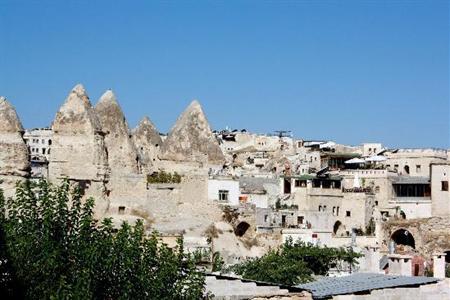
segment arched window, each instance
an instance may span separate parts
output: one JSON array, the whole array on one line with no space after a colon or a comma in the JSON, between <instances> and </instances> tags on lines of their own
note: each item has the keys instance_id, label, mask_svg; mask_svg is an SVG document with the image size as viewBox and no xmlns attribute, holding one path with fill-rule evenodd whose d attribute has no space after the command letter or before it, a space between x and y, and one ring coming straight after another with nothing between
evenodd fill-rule
<instances>
[{"instance_id":1,"label":"arched window","mask_svg":"<svg viewBox=\"0 0 450 300\"><path fill-rule=\"evenodd\" d=\"M410 173L410 169L408 165L405 165L404 168L405 173L408 174Z\"/></svg>"}]
</instances>

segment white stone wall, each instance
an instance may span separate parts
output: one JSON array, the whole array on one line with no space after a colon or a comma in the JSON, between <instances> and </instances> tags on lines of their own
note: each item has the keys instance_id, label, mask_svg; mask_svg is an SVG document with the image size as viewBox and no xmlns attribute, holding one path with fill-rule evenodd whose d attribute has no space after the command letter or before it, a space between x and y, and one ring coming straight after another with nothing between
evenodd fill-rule
<instances>
[{"instance_id":1,"label":"white stone wall","mask_svg":"<svg viewBox=\"0 0 450 300\"><path fill-rule=\"evenodd\" d=\"M450 182L450 163L444 163L442 164L435 164L431 165L431 188L432 210L432 216L450 216L450 191L442 191L442 181Z\"/></svg>"},{"instance_id":2,"label":"white stone wall","mask_svg":"<svg viewBox=\"0 0 450 300\"><path fill-rule=\"evenodd\" d=\"M231 205L235 205L235 206L239 205L239 197L240 193L239 186L239 181L231 179L208 179L208 200L215 201L219 201L219 191L224 190L228 191L228 200L227 202Z\"/></svg>"}]
</instances>

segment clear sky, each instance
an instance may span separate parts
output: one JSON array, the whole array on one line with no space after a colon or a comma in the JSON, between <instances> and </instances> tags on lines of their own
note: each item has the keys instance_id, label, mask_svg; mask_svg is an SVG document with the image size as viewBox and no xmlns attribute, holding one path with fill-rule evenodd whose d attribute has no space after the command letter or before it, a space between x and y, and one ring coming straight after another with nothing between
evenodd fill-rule
<instances>
[{"instance_id":1,"label":"clear sky","mask_svg":"<svg viewBox=\"0 0 450 300\"><path fill-rule=\"evenodd\" d=\"M358 144L371 141L379 141L390 147L449 147L450 130L449 87L449 1L443 1L236 1L118 1L0 0L0 93L14 104L26 128L48 126L70 90L77 83L84 84L94 105L105 89L113 88L132 128L145 114L150 117L161 132L167 132L183 109L195 98L200 101L214 130L229 127L264 133L282 129L292 131L296 137L308 139L331 139L341 143Z\"/></svg>"}]
</instances>

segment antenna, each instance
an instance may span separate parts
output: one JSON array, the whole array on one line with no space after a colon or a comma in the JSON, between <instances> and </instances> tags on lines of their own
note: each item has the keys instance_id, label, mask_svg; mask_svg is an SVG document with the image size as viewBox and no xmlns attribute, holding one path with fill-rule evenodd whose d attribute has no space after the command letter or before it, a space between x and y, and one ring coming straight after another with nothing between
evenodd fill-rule
<instances>
[{"instance_id":1,"label":"antenna","mask_svg":"<svg viewBox=\"0 0 450 300\"><path fill-rule=\"evenodd\" d=\"M291 131L289 130L277 130L275 131L274 131L279 138L286 137L291 137Z\"/></svg>"}]
</instances>

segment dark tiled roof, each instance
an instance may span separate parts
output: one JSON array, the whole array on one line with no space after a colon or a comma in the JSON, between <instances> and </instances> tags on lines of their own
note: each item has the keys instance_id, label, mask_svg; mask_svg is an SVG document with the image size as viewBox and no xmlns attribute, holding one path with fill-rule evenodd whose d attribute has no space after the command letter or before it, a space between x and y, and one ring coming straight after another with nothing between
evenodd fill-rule
<instances>
[{"instance_id":1,"label":"dark tiled roof","mask_svg":"<svg viewBox=\"0 0 450 300\"><path fill-rule=\"evenodd\" d=\"M266 191L264 186L265 184L269 184L278 185L278 180L276 179L269 178L247 177L240 177L239 180L239 184L240 188L243 193L264 192Z\"/></svg>"},{"instance_id":2,"label":"dark tiled roof","mask_svg":"<svg viewBox=\"0 0 450 300\"><path fill-rule=\"evenodd\" d=\"M440 280L438 279L430 277L418 277L400 276L371 273L356 273L351 275L342 277L328 277L314 282L298 285L297 287L310 291L315 299L331 298L333 296L365 292L369 292L372 290L390 288L412 286L418 286L437 282Z\"/></svg>"}]
</instances>

